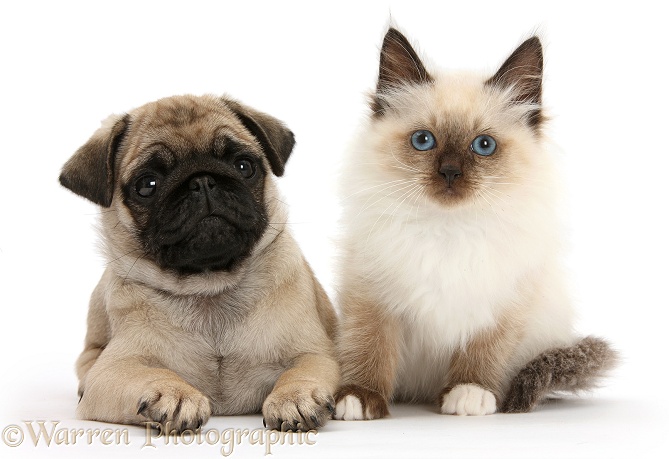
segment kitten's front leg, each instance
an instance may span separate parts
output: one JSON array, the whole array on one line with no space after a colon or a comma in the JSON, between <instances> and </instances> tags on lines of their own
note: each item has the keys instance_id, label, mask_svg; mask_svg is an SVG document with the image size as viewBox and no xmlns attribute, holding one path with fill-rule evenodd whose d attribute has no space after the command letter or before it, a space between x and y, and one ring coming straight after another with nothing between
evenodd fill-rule
<instances>
[{"instance_id":1,"label":"kitten's front leg","mask_svg":"<svg viewBox=\"0 0 669 459\"><path fill-rule=\"evenodd\" d=\"M343 379L343 385L338 391L335 397L336 401L335 419L346 420L370 420L384 417L389 414L388 405L395 382L400 332L399 326L395 318L381 312L377 305L369 301L354 300L344 302L344 318L338 339L338 350Z\"/></svg>"},{"instance_id":2,"label":"kitten's front leg","mask_svg":"<svg viewBox=\"0 0 669 459\"><path fill-rule=\"evenodd\" d=\"M493 328L473 337L464 348L455 352L451 359L449 367L446 386L442 391L439 397L441 414L474 415L483 415L492 414L497 411L497 406L501 401L505 375L505 368L518 342L518 334L516 328L508 321L503 321Z\"/></svg>"}]
</instances>

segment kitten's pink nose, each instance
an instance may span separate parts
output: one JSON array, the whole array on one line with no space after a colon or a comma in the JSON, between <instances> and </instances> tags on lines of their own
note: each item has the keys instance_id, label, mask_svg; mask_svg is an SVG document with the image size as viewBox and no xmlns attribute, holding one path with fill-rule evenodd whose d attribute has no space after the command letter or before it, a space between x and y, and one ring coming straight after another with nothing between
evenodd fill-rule
<instances>
[{"instance_id":1,"label":"kitten's pink nose","mask_svg":"<svg viewBox=\"0 0 669 459\"><path fill-rule=\"evenodd\" d=\"M462 176L462 172L459 167L452 165L446 164L442 165L439 171L441 175L443 175L446 180L449 188L451 187L454 181L458 178Z\"/></svg>"}]
</instances>

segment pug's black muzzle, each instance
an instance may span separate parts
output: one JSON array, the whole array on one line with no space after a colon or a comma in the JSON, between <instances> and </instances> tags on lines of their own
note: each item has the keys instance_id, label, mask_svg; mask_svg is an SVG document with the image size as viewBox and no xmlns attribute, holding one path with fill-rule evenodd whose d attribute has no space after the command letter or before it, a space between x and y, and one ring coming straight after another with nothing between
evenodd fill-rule
<instances>
[{"instance_id":1,"label":"pug's black muzzle","mask_svg":"<svg viewBox=\"0 0 669 459\"><path fill-rule=\"evenodd\" d=\"M157 210L152 217L148 226L151 244L150 250L161 267L187 273L195 273L210 270L229 270L249 255L267 226L265 210L257 190L233 175L211 172L198 172L190 175L158 202Z\"/></svg>"}]
</instances>

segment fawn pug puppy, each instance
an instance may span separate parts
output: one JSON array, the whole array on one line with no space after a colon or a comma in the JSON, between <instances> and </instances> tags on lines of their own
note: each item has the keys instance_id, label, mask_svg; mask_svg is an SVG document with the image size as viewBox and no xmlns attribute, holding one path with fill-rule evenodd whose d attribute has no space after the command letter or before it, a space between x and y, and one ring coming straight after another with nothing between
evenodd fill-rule
<instances>
[{"instance_id":1,"label":"fawn pug puppy","mask_svg":"<svg viewBox=\"0 0 669 459\"><path fill-rule=\"evenodd\" d=\"M294 144L293 134L279 120L229 99L211 96L181 96L161 99L107 120L64 166L59 181L70 190L102 206L100 230L108 265L91 298L85 347L77 363L81 399L76 413L80 418L118 423L169 422L174 430L197 429L211 416L262 412L267 428L306 430L319 427L330 417L339 376L332 340L336 321L335 311L286 226L287 216L272 175L281 176Z\"/></svg>"}]
</instances>

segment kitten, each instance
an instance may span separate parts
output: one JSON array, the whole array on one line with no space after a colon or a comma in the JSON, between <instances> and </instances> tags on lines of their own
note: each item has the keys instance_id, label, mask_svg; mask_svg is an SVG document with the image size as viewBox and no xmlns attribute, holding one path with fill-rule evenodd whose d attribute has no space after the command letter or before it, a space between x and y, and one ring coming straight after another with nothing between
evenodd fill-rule
<instances>
[{"instance_id":1,"label":"kitten","mask_svg":"<svg viewBox=\"0 0 669 459\"><path fill-rule=\"evenodd\" d=\"M467 415L530 411L544 397L554 392L586 390L615 363L616 354L604 340L590 337L579 340L572 328L573 314L560 269L561 230L557 220L555 191L559 188L542 131L545 121L541 104L543 56L540 40L534 36L519 46L490 79L468 73L429 73L406 38L392 27L385 37L381 51L379 78L371 103L372 115L355 143L345 170L343 211L344 235L339 297L343 320L337 343L345 382L337 394L336 419L372 419L387 416L389 400L420 402L437 400L441 413Z\"/></svg>"}]
</instances>

